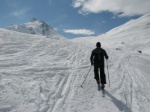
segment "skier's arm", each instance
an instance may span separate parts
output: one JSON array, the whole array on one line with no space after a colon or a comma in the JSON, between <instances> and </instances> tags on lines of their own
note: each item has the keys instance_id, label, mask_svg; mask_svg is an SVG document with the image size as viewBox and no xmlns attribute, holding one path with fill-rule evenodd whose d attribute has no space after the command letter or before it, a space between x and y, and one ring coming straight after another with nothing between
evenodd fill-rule
<instances>
[{"instance_id":1,"label":"skier's arm","mask_svg":"<svg viewBox=\"0 0 150 112\"><path fill-rule=\"evenodd\" d=\"M104 51L104 55L107 60L109 58L105 50Z\"/></svg>"},{"instance_id":2,"label":"skier's arm","mask_svg":"<svg viewBox=\"0 0 150 112\"><path fill-rule=\"evenodd\" d=\"M90 58L91 64L92 66L94 64L93 60L94 54L93 50Z\"/></svg>"}]
</instances>

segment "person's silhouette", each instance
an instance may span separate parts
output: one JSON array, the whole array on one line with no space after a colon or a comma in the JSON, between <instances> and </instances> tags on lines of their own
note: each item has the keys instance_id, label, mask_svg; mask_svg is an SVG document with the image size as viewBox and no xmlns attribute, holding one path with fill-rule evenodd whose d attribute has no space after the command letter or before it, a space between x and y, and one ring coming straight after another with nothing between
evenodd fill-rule
<instances>
[{"instance_id":1,"label":"person's silhouette","mask_svg":"<svg viewBox=\"0 0 150 112\"><path fill-rule=\"evenodd\" d=\"M90 56L91 65L94 65L94 71L95 77L94 77L97 82L98 86L101 82L101 86L103 90L105 86L104 84L106 84L106 78L104 68L105 61L104 63L104 56L107 60L108 58L108 56L105 50L101 48L101 43L99 42L96 43L96 48L92 51L91 58ZM100 70L100 78L99 75L99 68Z\"/></svg>"}]
</instances>

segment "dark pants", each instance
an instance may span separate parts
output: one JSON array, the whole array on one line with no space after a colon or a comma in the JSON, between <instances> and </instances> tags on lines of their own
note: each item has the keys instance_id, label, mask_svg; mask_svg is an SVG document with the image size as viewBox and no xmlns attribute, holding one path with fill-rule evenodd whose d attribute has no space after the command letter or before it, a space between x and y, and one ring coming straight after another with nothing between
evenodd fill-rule
<instances>
[{"instance_id":1,"label":"dark pants","mask_svg":"<svg viewBox=\"0 0 150 112\"><path fill-rule=\"evenodd\" d=\"M98 63L94 63L94 69L95 77L96 81L100 81L102 85L103 84L106 84L106 78L104 70L104 63L100 64ZM99 69L100 71L100 77L99 74Z\"/></svg>"}]
</instances>

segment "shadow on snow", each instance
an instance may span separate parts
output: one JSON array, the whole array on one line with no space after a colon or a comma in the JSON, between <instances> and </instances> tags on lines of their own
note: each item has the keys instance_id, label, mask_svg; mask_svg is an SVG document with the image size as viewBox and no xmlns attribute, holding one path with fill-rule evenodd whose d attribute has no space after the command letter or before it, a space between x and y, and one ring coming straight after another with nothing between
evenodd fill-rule
<instances>
[{"instance_id":1,"label":"shadow on snow","mask_svg":"<svg viewBox=\"0 0 150 112\"><path fill-rule=\"evenodd\" d=\"M132 112L131 108L130 108L124 103L113 96L108 92L105 90L105 94L109 96L110 97L112 101L120 111L128 112Z\"/></svg>"}]
</instances>

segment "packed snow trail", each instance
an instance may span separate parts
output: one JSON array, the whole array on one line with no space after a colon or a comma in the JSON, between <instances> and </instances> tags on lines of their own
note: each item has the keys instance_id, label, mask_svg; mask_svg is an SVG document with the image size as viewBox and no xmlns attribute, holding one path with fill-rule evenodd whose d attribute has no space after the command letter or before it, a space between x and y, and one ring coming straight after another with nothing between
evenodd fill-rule
<instances>
[{"instance_id":1,"label":"packed snow trail","mask_svg":"<svg viewBox=\"0 0 150 112\"><path fill-rule=\"evenodd\" d=\"M111 83L111 88L109 88L107 84L106 88L106 92L105 90L106 96L105 94L106 98L104 99L97 90L97 86L93 78L93 71L91 71L91 75L88 76L91 76L87 78L87 85L86 83L84 89L78 88L77 92L73 92L76 93L73 97L73 101L70 104L72 103L70 110L67 112L73 111L77 111L86 110L86 112L98 112L101 110L107 112L112 112L112 110L115 112L121 112L119 111L130 112L148 112L150 108L149 106L150 104L150 95L149 97L150 89L150 75L149 77L150 69L149 71L150 65L150 61L148 53L144 54L139 53L136 51L140 48L134 48L135 44L131 48L125 46L125 47L120 48L120 50L115 50L117 49L113 48L110 50L107 49L109 56L111 56L108 62L109 64L109 68L111 76L110 75ZM149 45L150 41L150 40L146 41L145 40L145 45L140 49L147 49L145 46ZM128 52L126 52L127 48L128 48ZM107 74L107 69L106 72ZM107 81L108 83L108 78Z\"/></svg>"}]
</instances>

